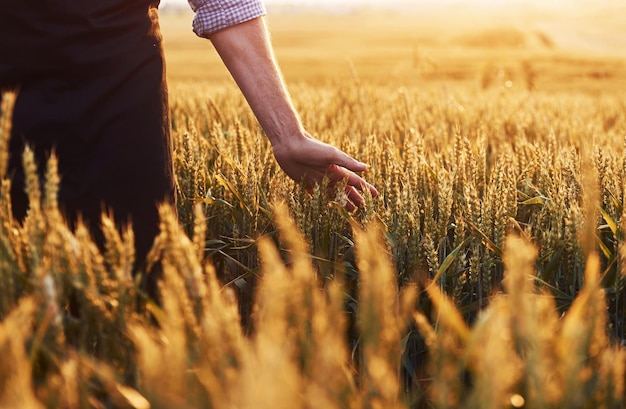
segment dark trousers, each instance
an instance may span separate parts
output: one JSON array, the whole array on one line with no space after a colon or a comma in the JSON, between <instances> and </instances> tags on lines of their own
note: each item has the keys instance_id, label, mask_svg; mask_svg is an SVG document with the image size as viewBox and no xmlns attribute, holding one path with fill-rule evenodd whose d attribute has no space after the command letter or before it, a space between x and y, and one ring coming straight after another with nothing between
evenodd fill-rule
<instances>
[{"instance_id":1,"label":"dark trousers","mask_svg":"<svg viewBox=\"0 0 626 409\"><path fill-rule=\"evenodd\" d=\"M164 202L174 203L174 187L165 72L156 8L150 1L123 0L72 1L60 0L0 0L0 88L18 88L10 144L9 174L12 178L12 202L15 218L23 219L28 209L21 158L26 144L33 149L42 175L48 157L53 151L58 158L61 181L59 196L60 206L71 224L79 217L87 223L97 243L102 247L104 239L99 227L101 211L111 212L120 227L131 222L136 240L137 270L141 267L158 231L157 205Z\"/></svg>"}]
</instances>

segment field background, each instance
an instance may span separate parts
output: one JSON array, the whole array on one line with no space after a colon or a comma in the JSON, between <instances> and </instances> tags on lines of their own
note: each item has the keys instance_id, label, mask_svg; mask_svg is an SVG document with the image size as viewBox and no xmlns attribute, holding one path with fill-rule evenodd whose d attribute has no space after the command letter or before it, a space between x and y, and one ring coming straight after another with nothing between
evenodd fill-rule
<instances>
[{"instance_id":1,"label":"field background","mask_svg":"<svg viewBox=\"0 0 626 409\"><path fill-rule=\"evenodd\" d=\"M343 210L341 190L321 186L309 194L280 171L258 124L208 41L193 36L190 13L171 8L161 14L169 78L178 209L161 208L161 230L148 259L164 267L159 304L148 300L133 275L133 232L118 232L110 218L102 219L107 246L100 252L83 227L70 231L56 206L56 161L50 161L42 187L31 155L24 155L31 211L22 225L12 220L6 168L0 165L0 405L4 408L512 408L623 408L626 404L626 88L626 6L612 0L599 4L581 0L573 7L480 6L447 5L403 11L344 8L333 13L273 6L268 19L278 59L304 124L311 133L371 165L364 175L381 193L353 214ZM11 98L6 97L0 110L0 162L5 161Z\"/></svg>"},{"instance_id":2,"label":"field background","mask_svg":"<svg viewBox=\"0 0 626 409\"><path fill-rule=\"evenodd\" d=\"M434 279L453 301L464 322L473 323L488 304L508 325L493 317L489 330L478 325L470 342L455 314L437 304L435 293L421 294L418 308L433 324L438 334L429 340L423 321L400 340L402 347L398 387L408 406L467 407L517 407L522 395L531 407L576 407L582 400L598 406L617 407L623 403L624 386L616 387L617 399L596 396L592 379L620 379L625 351L611 348L624 341L624 275L622 241L626 71L626 5L576 2L577 7L469 6L458 4L406 10L346 9L335 13L275 6L268 18L276 54L306 127L315 135L374 165L365 176L381 189L382 196L354 219L325 208L318 195L310 199L273 180L242 178L236 173L254 173L262 169L246 161L273 160L257 137L259 131L210 44L190 33L190 14L163 14L162 24L174 106L187 111L198 133L219 146L230 142L214 142L216 127L231 136L233 121L249 131L235 149L220 148L220 156L230 151L240 171L221 170L236 187L218 182L211 195L224 187L225 196L212 197L246 208L264 207L264 186L272 186L267 196L288 201L298 229L302 230L323 285L337 276L346 280L349 345L354 352L365 348L356 316L363 313L364 303L356 301L361 287L348 220L382 221L394 274L400 289ZM208 245L224 281L238 292L242 304L252 303L258 269L254 247L259 234L275 235L274 227L261 214L249 217L208 210L209 234L218 246ZM549 291L555 305L516 304L515 289L502 283L506 234L520 234L537 247L508 247L519 265L509 268L537 278L534 291L517 282L519 292ZM574 312L560 324L545 317L570 311L586 282L593 287L595 268L607 298L606 319L588 321L593 312ZM619 363L612 370L592 363L596 344ZM585 346L568 338L573 327L600 336ZM394 401L366 380L359 384L368 398ZM506 346L493 340L500 333L512 334L513 343ZM557 382L548 381L551 364L564 376ZM585 267L591 253L601 254L597 267ZM515 311L526 311L530 321L516 322ZM524 364L517 367L515 348L521 348ZM351 361L365 371L367 357ZM513 294L505 303L496 296L502 292ZM216 226L218 218L231 220L233 224ZM204 109L203 95L211 99L211 108ZM588 377L583 373L592 366L597 376ZM252 307L241 309L245 317Z\"/></svg>"}]
</instances>

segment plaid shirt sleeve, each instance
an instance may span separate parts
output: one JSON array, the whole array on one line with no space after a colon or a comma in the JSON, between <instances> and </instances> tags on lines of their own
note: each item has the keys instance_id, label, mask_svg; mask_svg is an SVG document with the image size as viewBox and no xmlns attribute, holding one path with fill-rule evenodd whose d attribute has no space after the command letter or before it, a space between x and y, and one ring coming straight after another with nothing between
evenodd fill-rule
<instances>
[{"instance_id":1,"label":"plaid shirt sleeve","mask_svg":"<svg viewBox=\"0 0 626 409\"><path fill-rule=\"evenodd\" d=\"M207 37L211 34L219 30L262 16L266 14L266 10L262 0L187 0L195 14L193 21L193 30L199 37Z\"/></svg>"}]
</instances>

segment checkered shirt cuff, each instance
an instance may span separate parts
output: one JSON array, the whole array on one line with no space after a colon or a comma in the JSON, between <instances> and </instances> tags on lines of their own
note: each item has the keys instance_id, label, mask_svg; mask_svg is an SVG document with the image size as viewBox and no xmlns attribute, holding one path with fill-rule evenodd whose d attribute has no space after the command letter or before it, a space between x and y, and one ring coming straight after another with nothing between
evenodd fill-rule
<instances>
[{"instance_id":1,"label":"checkered shirt cuff","mask_svg":"<svg viewBox=\"0 0 626 409\"><path fill-rule=\"evenodd\" d=\"M193 22L193 30L198 36L207 38L211 34L219 30L262 16L266 14L266 10L262 0L188 0L192 10L196 13Z\"/></svg>"}]
</instances>

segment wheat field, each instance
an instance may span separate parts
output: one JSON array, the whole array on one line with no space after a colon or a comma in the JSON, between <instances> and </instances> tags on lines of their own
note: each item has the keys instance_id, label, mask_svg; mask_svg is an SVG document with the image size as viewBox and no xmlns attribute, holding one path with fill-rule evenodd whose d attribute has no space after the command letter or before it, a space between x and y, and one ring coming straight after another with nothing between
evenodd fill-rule
<instances>
[{"instance_id":1,"label":"wheat field","mask_svg":"<svg viewBox=\"0 0 626 409\"><path fill-rule=\"evenodd\" d=\"M23 225L12 220L6 166L0 166L0 408L620 408L626 405L626 249L623 239L626 215L626 60L609 46L619 44L610 30L620 22L602 15L606 32L597 33L594 49L575 49L577 24L546 19L538 30L518 15L493 26L468 17L396 15L366 13L340 16L277 14L268 18L277 54L303 122L311 133L371 165L364 175L381 193L352 214L343 209L341 187L318 186L311 194L281 173L254 117L207 42L191 37L188 14L162 16L168 70L178 196L177 209L161 208L161 231L148 258L163 265L160 304L146 298L133 275L133 231L117 231L111 219L103 218L107 247L100 252L82 226L73 231L64 224L55 200L59 181L54 157L49 161L44 183L39 180L31 151L23 154L31 209ZM0 164L4 164L13 96L6 94L0 112Z\"/></svg>"}]
</instances>

